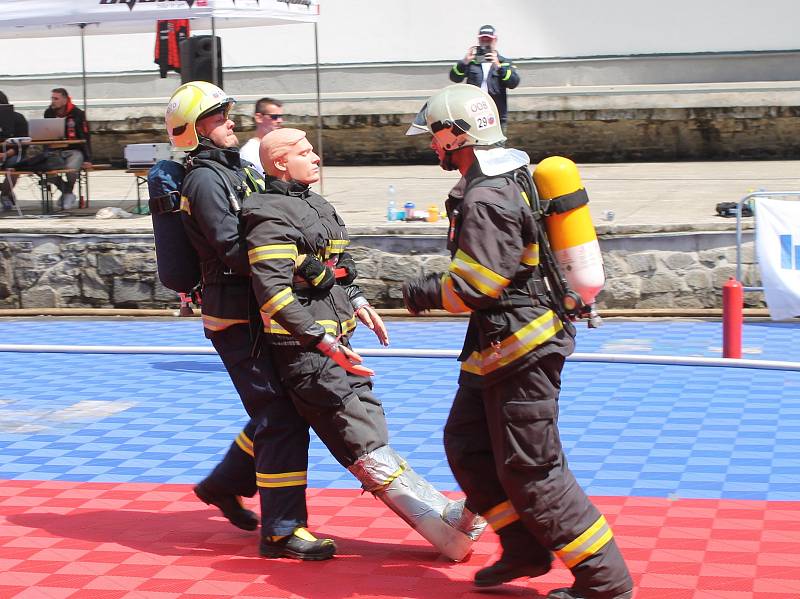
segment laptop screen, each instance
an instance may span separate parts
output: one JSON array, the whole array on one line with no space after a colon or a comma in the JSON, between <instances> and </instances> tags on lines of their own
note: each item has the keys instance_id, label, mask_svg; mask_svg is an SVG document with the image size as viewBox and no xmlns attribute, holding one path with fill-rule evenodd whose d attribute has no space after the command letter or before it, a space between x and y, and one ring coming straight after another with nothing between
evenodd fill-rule
<instances>
[{"instance_id":1,"label":"laptop screen","mask_svg":"<svg viewBox=\"0 0 800 599\"><path fill-rule=\"evenodd\" d=\"M48 140L60 140L65 138L65 118L38 118L28 120L29 130L29 135L33 141Z\"/></svg>"}]
</instances>

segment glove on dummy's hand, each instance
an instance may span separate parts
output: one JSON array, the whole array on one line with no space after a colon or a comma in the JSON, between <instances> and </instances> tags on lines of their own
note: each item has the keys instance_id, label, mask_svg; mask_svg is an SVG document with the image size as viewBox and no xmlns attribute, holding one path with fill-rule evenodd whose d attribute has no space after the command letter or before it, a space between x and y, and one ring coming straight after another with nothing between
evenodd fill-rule
<instances>
[{"instance_id":1,"label":"glove on dummy's hand","mask_svg":"<svg viewBox=\"0 0 800 599\"><path fill-rule=\"evenodd\" d=\"M350 254L346 252L340 253L340 255L335 269L344 269L347 274L343 277L337 277L337 283L344 286L351 285L355 280L358 274L355 262Z\"/></svg>"},{"instance_id":2,"label":"glove on dummy's hand","mask_svg":"<svg viewBox=\"0 0 800 599\"><path fill-rule=\"evenodd\" d=\"M326 333L322 339L316 346L323 354L329 357L347 371L355 375L367 377L374 375L374 371L361 365L362 359L358 354L349 348L339 343L339 341L331 335Z\"/></svg>"},{"instance_id":3,"label":"glove on dummy's hand","mask_svg":"<svg viewBox=\"0 0 800 599\"><path fill-rule=\"evenodd\" d=\"M425 311L442 308L441 289L441 275L437 273L431 273L424 276L409 280L404 283L402 287L403 297L406 309L412 314L416 314Z\"/></svg>"},{"instance_id":4,"label":"glove on dummy's hand","mask_svg":"<svg viewBox=\"0 0 800 599\"><path fill-rule=\"evenodd\" d=\"M296 274L300 276L308 282L311 286L320 291L327 291L331 289L335 282L334 272L312 255L308 255L296 270Z\"/></svg>"}]
</instances>

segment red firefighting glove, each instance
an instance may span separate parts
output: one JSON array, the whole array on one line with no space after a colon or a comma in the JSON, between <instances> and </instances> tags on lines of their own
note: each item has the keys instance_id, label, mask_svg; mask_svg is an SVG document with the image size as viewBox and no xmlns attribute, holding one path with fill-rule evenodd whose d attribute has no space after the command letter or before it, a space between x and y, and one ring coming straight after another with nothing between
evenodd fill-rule
<instances>
[{"instance_id":1,"label":"red firefighting glove","mask_svg":"<svg viewBox=\"0 0 800 599\"><path fill-rule=\"evenodd\" d=\"M311 286L320 291L327 291L332 288L336 280L332 269L328 267L310 253L296 269L296 274L306 280Z\"/></svg>"},{"instance_id":2,"label":"red firefighting glove","mask_svg":"<svg viewBox=\"0 0 800 599\"><path fill-rule=\"evenodd\" d=\"M360 376L369 377L374 375L374 371L366 367L361 365L362 359L356 352L342 344L336 338L331 335L326 333L322 339L316 346L323 354L329 357L347 371L355 375Z\"/></svg>"},{"instance_id":3,"label":"red firefighting glove","mask_svg":"<svg viewBox=\"0 0 800 599\"><path fill-rule=\"evenodd\" d=\"M355 261L349 253L343 251L339 256L336 266L336 272L341 269L345 272L344 276L337 274L336 282L341 285L346 286L351 285L355 280L358 274Z\"/></svg>"}]
</instances>

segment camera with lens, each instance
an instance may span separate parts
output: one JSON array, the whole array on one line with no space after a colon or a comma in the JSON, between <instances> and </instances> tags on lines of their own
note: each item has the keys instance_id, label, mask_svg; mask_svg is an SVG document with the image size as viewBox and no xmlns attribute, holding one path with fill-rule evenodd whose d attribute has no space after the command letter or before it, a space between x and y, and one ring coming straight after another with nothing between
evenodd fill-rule
<instances>
[{"instance_id":1,"label":"camera with lens","mask_svg":"<svg viewBox=\"0 0 800 599\"><path fill-rule=\"evenodd\" d=\"M487 45L480 45L476 47L475 52L476 58L480 60L482 58L484 62L491 62L489 55L492 51L491 46Z\"/></svg>"}]
</instances>

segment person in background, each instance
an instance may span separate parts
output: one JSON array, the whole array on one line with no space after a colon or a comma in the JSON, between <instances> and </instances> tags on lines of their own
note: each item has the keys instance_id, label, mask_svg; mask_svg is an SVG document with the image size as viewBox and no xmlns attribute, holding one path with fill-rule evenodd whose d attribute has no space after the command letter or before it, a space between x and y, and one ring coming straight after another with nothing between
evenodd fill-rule
<instances>
[{"instance_id":1,"label":"person in background","mask_svg":"<svg viewBox=\"0 0 800 599\"><path fill-rule=\"evenodd\" d=\"M262 138L270 132L281 127L283 122L283 110L281 102L272 98L267 97L263 97L256 102L255 107L254 118L256 125L256 130L253 136L240 148L240 154L242 158L252 163L260 173L264 177L264 171L259 158L259 149Z\"/></svg>"},{"instance_id":2,"label":"person in background","mask_svg":"<svg viewBox=\"0 0 800 599\"><path fill-rule=\"evenodd\" d=\"M466 78L466 83L479 87L493 99L498 110L501 127L503 131L507 131L507 90L516 88L520 80L517 70L511 60L500 55L497 50L497 37L495 28L491 25L484 25L478 31L478 46L470 46L464 58L456 63L452 68L449 74L450 80L456 83L462 83Z\"/></svg>"},{"instance_id":3,"label":"person in background","mask_svg":"<svg viewBox=\"0 0 800 599\"><path fill-rule=\"evenodd\" d=\"M91 165L91 154L89 125L84 111L74 105L66 89L62 88L54 88L51 92L51 105L44 111L44 118L65 118L65 139L70 140L85 140L79 146L55 151L63 158L66 168L75 170L61 176L57 175L47 179L51 183L62 193L59 202L62 208L68 209L76 207L78 203L73 191L75 183L78 179L80 169Z\"/></svg>"},{"instance_id":4,"label":"person in background","mask_svg":"<svg viewBox=\"0 0 800 599\"><path fill-rule=\"evenodd\" d=\"M14 199L13 188L18 177L11 174L6 174L0 186L0 203L4 211L11 210L14 205ZM11 144L5 145L0 148L0 169L13 168L22 156L22 147ZM13 128L9 137L15 138L28 136L28 125L27 121L23 115L15 111L13 114ZM0 104L9 104L6 94L0 91Z\"/></svg>"}]
</instances>

